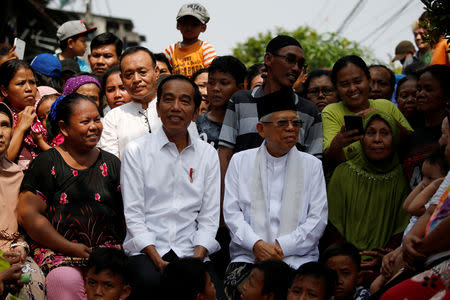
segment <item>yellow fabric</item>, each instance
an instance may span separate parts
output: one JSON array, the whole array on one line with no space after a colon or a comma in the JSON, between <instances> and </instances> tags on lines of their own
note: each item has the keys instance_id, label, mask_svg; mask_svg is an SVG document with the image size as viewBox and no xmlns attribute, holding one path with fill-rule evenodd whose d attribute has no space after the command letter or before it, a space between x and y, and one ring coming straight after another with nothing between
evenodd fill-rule
<instances>
[{"instance_id":1,"label":"yellow fabric","mask_svg":"<svg viewBox=\"0 0 450 300\"><path fill-rule=\"evenodd\" d=\"M447 52L450 48L450 44L447 44L447 39L441 39L434 49L433 48L433 53L430 64L433 65L439 64L440 65L445 65L450 66L449 57Z\"/></svg>"},{"instance_id":2,"label":"yellow fabric","mask_svg":"<svg viewBox=\"0 0 450 300\"><path fill-rule=\"evenodd\" d=\"M199 43L196 43L187 47L181 48L180 47L179 43L175 43L175 44L166 49L166 53L169 53L170 59L169 59L173 67L173 74L181 74L190 77L198 70L207 67L210 63L213 60L206 57L211 55L209 54L214 54L215 58L215 52L211 45L202 45L205 43L199 40Z\"/></svg>"},{"instance_id":3,"label":"yellow fabric","mask_svg":"<svg viewBox=\"0 0 450 300\"><path fill-rule=\"evenodd\" d=\"M331 142L341 129L344 124L344 115L357 115L348 109L342 101L337 103L333 103L326 106L322 112L323 132L323 147L324 151L330 146ZM401 125L408 130L413 131L411 126L403 115L393 103L384 99L379 99L375 100L369 99L369 107L374 108L391 116ZM359 141L357 141L343 149L347 160L353 158L356 154L361 152L361 145Z\"/></svg>"}]
</instances>

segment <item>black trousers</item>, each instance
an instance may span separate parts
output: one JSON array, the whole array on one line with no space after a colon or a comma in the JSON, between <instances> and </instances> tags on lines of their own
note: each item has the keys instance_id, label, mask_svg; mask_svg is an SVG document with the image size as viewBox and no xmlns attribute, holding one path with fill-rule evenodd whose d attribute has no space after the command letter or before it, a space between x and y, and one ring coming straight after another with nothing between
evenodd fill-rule
<instances>
[{"instance_id":1,"label":"black trousers","mask_svg":"<svg viewBox=\"0 0 450 300\"><path fill-rule=\"evenodd\" d=\"M128 300L147 299L163 299L163 295L161 295L161 285L160 287L161 274L157 269L152 260L145 254L138 255L129 257L129 264L131 276L130 280L132 288L132 292ZM207 262L206 265L212 281L216 290L216 295L218 300L226 300L222 281L218 277L211 262ZM178 256L171 250L161 258L166 261L172 262L178 259Z\"/></svg>"}]
</instances>

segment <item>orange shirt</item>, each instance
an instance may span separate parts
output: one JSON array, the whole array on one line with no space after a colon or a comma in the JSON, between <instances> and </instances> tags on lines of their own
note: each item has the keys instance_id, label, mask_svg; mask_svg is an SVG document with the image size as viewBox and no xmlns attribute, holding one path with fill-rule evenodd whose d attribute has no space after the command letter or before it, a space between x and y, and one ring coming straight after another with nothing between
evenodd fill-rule
<instances>
[{"instance_id":1,"label":"orange shirt","mask_svg":"<svg viewBox=\"0 0 450 300\"><path fill-rule=\"evenodd\" d=\"M447 44L447 39L441 39L433 50L433 54L431 60L431 65L435 65L437 64L450 66L449 57L447 52L450 48L450 44Z\"/></svg>"},{"instance_id":2,"label":"orange shirt","mask_svg":"<svg viewBox=\"0 0 450 300\"><path fill-rule=\"evenodd\" d=\"M174 74L181 74L190 77L198 70L204 68L208 67L212 61L217 55L213 47L209 43L202 41L198 41L200 42L194 44L187 47L181 48L179 42L171 45L165 50L165 54L172 66Z\"/></svg>"}]
</instances>

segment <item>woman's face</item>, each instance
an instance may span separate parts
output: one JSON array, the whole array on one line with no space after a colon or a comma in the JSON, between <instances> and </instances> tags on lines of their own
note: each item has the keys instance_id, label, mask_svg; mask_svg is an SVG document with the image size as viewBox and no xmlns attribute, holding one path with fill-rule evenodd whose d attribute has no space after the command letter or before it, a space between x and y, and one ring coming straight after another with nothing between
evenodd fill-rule
<instances>
[{"instance_id":1,"label":"woman's face","mask_svg":"<svg viewBox=\"0 0 450 300\"><path fill-rule=\"evenodd\" d=\"M1 158L7 149L8 149L12 135L12 125L9 118L5 113L1 112L0 113L0 156Z\"/></svg>"},{"instance_id":2,"label":"woman's face","mask_svg":"<svg viewBox=\"0 0 450 300\"><path fill-rule=\"evenodd\" d=\"M311 79L309 86L306 92L307 98L314 102L321 112L327 104L338 102L337 93L335 89L334 89L333 85L329 76L323 75L322 76Z\"/></svg>"},{"instance_id":3,"label":"woman's face","mask_svg":"<svg viewBox=\"0 0 450 300\"><path fill-rule=\"evenodd\" d=\"M397 96L398 107L405 117L411 116L417 109L416 101L417 85L417 80L413 79L409 79L401 85L398 89L398 98Z\"/></svg>"},{"instance_id":4,"label":"woman's face","mask_svg":"<svg viewBox=\"0 0 450 300\"><path fill-rule=\"evenodd\" d=\"M112 74L108 77L106 81L105 92L106 99L110 108L114 108L129 102L131 101L130 97L124 86L120 76L120 72L117 72Z\"/></svg>"},{"instance_id":5,"label":"woman's face","mask_svg":"<svg viewBox=\"0 0 450 300\"><path fill-rule=\"evenodd\" d=\"M88 100L81 100L73 104L72 111L69 121L69 124L66 124L62 121L60 121L60 127L65 139L71 144L81 148L89 150L95 147L100 139L103 127L100 118L99 112L95 104Z\"/></svg>"},{"instance_id":6,"label":"woman's face","mask_svg":"<svg viewBox=\"0 0 450 300\"><path fill-rule=\"evenodd\" d=\"M337 92L339 96L348 108L353 112L358 112L369 107L368 96L369 98L369 80L363 70L359 67L351 63L346 66L337 72L336 84Z\"/></svg>"},{"instance_id":7,"label":"woman's face","mask_svg":"<svg viewBox=\"0 0 450 300\"><path fill-rule=\"evenodd\" d=\"M429 112L443 110L445 106L445 96L442 88L439 81L429 72L424 72L420 77L418 82L416 99L417 103L417 110L421 112Z\"/></svg>"},{"instance_id":8,"label":"woman's face","mask_svg":"<svg viewBox=\"0 0 450 300\"><path fill-rule=\"evenodd\" d=\"M4 97L7 97L9 102L14 109L21 111L27 106L34 106L35 102L35 98L37 93L36 81L32 70L24 67L20 67L10 81L7 87L2 87L2 93Z\"/></svg>"},{"instance_id":9,"label":"woman's face","mask_svg":"<svg viewBox=\"0 0 450 300\"><path fill-rule=\"evenodd\" d=\"M367 127L363 139L363 144L366 155L370 160L375 161L379 161L387 158L391 155L392 151L392 145L393 141L392 132L390 128L385 121L377 119L371 121Z\"/></svg>"},{"instance_id":10,"label":"woman's face","mask_svg":"<svg viewBox=\"0 0 450 300\"><path fill-rule=\"evenodd\" d=\"M89 98L95 102L98 107L100 107L100 88L94 83L86 83L78 88L76 91L76 92L85 96Z\"/></svg>"}]
</instances>

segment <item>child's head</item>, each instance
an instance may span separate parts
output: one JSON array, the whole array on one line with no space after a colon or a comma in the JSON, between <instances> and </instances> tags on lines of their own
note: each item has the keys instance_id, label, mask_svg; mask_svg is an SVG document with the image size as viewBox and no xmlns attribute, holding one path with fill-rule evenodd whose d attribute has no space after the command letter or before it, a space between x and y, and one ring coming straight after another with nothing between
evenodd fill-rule
<instances>
[{"instance_id":1,"label":"child's head","mask_svg":"<svg viewBox=\"0 0 450 300\"><path fill-rule=\"evenodd\" d=\"M45 128L47 128L47 120L50 109L51 106L60 95L61 94L49 94L51 95L46 95L42 97L38 104L36 108L36 113L38 118L44 127Z\"/></svg>"},{"instance_id":2,"label":"child's head","mask_svg":"<svg viewBox=\"0 0 450 300\"><path fill-rule=\"evenodd\" d=\"M242 300L254 300L265 299L268 295L274 300L282 300L286 299L287 293L292 276L292 270L287 264L282 261L276 260L271 260L267 261L263 261L256 264L249 276L248 280L244 285L241 297Z\"/></svg>"},{"instance_id":3,"label":"child's head","mask_svg":"<svg viewBox=\"0 0 450 300\"><path fill-rule=\"evenodd\" d=\"M246 87L248 90L252 90L256 87L262 85L264 81L262 76L264 65L263 63L258 63L249 67L248 70L246 78Z\"/></svg>"},{"instance_id":4,"label":"child's head","mask_svg":"<svg viewBox=\"0 0 450 300\"><path fill-rule=\"evenodd\" d=\"M185 299L190 300L198 299L205 300L216 300L216 295L215 288L211 280L211 278L204 263L197 258L183 258L167 265L163 272L161 279L161 283L164 299L171 300Z\"/></svg>"},{"instance_id":5,"label":"child's head","mask_svg":"<svg viewBox=\"0 0 450 300\"><path fill-rule=\"evenodd\" d=\"M335 272L327 268L322 264L318 262L308 262L299 267L298 271L295 271L294 278L288 292L287 299L288 300L311 299L326 300L330 299L333 294L334 288L336 284L336 276Z\"/></svg>"},{"instance_id":6,"label":"child's head","mask_svg":"<svg viewBox=\"0 0 450 300\"><path fill-rule=\"evenodd\" d=\"M199 34L206 30L206 23L210 20L209 14L205 7L200 4L196 3L190 3L182 6L179 11L176 18L177 22L177 29L180 30L184 40L194 40L198 38Z\"/></svg>"},{"instance_id":7,"label":"child's head","mask_svg":"<svg viewBox=\"0 0 450 300\"><path fill-rule=\"evenodd\" d=\"M95 248L89 257L88 266L88 270L85 277L85 288L88 300L96 299L111 300L125 299L131 294L131 287L128 281L129 277L128 263L127 256L120 250L112 248Z\"/></svg>"},{"instance_id":8,"label":"child's head","mask_svg":"<svg viewBox=\"0 0 450 300\"><path fill-rule=\"evenodd\" d=\"M81 20L74 20L66 22L59 27L57 31L57 36L61 50L64 52L70 52L71 55L78 56L83 56L85 52L87 47L86 42L88 33L96 30L96 27L87 29L83 21Z\"/></svg>"},{"instance_id":9,"label":"child's head","mask_svg":"<svg viewBox=\"0 0 450 300\"><path fill-rule=\"evenodd\" d=\"M425 186L427 186L436 179L441 178L446 176L449 170L449 166L446 160L445 153L445 145L436 150L431 153L424 161L422 165L422 181Z\"/></svg>"},{"instance_id":10,"label":"child's head","mask_svg":"<svg viewBox=\"0 0 450 300\"><path fill-rule=\"evenodd\" d=\"M345 242L346 243L340 243L334 244L325 250L322 255L321 260L327 267L333 270L337 273L338 279L334 295L336 300L343 299L352 299L358 282L357 281L359 276L361 260L361 256L357 248L353 244Z\"/></svg>"},{"instance_id":11,"label":"child's head","mask_svg":"<svg viewBox=\"0 0 450 300\"><path fill-rule=\"evenodd\" d=\"M208 98L211 107L226 107L228 101L235 92L244 88L244 82L247 72L245 65L238 59L232 56L221 56L214 59L208 69L208 79L207 90Z\"/></svg>"}]
</instances>

